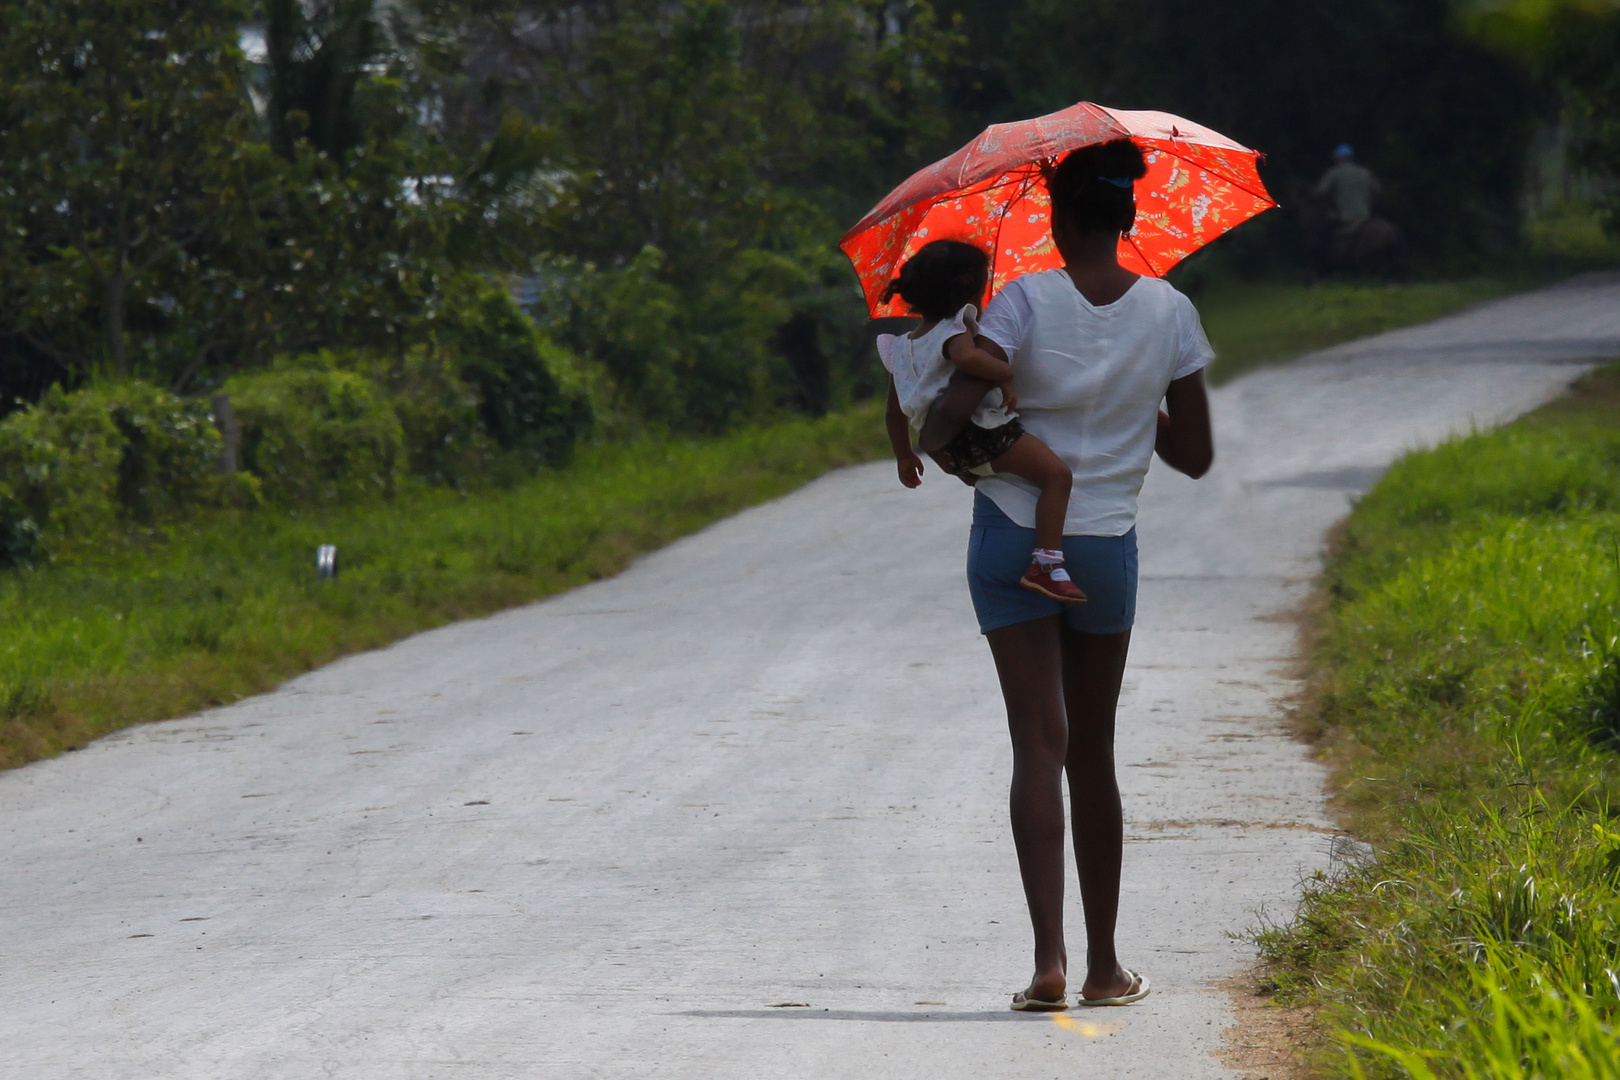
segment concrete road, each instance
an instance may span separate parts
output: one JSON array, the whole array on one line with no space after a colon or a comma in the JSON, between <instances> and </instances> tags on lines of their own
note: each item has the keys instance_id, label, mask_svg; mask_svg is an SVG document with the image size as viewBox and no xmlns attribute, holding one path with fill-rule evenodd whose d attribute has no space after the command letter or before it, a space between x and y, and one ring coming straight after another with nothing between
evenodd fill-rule
<instances>
[{"instance_id":1,"label":"concrete road","mask_svg":"<svg viewBox=\"0 0 1620 1080\"><path fill-rule=\"evenodd\" d=\"M901 490L885 463L842 471L646 558L620 578L343 661L226 709L129 730L76 753L0 776L0 1076L21 1080L411 1078L861 1078L1226 1077L1212 1053L1232 1013L1211 983L1251 957L1231 933L1290 910L1299 876L1329 860L1319 769L1282 730L1294 607L1308 589L1323 532L1401 450L1509 417L1553 395L1594 358L1620 354L1620 278L1580 281L1247 376L1215 394L1221 460L1201 484L1156 468L1143 499L1141 616L1121 714L1120 762L1129 817L1122 959L1152 976L1156 992L1140 1006L1049 1019L1009 1013L1005 1002L1029 975L1028 936L1004 809L1009 756L988 653L976 636L962 577L968 492L934 474L919 492Z\"/></svg>"}]
</instances>

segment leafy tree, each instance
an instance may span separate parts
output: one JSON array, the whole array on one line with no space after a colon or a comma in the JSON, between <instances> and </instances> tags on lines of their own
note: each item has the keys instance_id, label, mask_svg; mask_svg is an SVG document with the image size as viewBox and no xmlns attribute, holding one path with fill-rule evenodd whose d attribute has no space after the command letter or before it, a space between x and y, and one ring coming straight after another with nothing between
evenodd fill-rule
<instances>
[{"instance_id":1,"label":"leafy tree","mask_svg":"<svg viewBox=\"0 0 1620 1080\"><path fill-rule=\"evenodd\" d=\"M1460 0L1459 11L1463 25L1480 40L1523 63L1534 78L1557 94L1562 106L1562 119L1569 124L1575 136L1571 152L1576 164L1620 183L1620 0ZM1620 237L1620 187L1613 187L1601 201L1606 205L1606 225L1611 233Z\"/></svg>"},{"instance_id":2,"label":"leafy tree","mask_svg":"<svg viewBox=\"0 0 1620 1080\"><path fill-rule=\"evenodd\" d=\"M545 354L557 348L543 337L506 290L477 277L462 275L447 288L443 316L436 321L436 339L458 366L458 377L478 391L477 411L484 430L498 447L536 463L560 464L568 459L577 440L589 432L594 421L588 400L582 392L560 386Z\"/></svg>"},{"instance_id":3,"label":"leafy tree","mask_svg":"<svg viewBox=\"0 0 1620 1080\"><path fill-rule=\"evenodd\" d=\"M483 5L470 19L463 82L445 95L446 126L486 130L521 114L532 146L544 157L546 185L531 201L550 260L541 276L550 291L541 305L567 341L605 364L634 408L676 424L714 429L783 404L825 410L835 390L863 384L856 372L871 365L869 344L851 331L865 316L831 244L902 173L945 151L950 128L937 96L937 74L957 39L936 25L926 4L689 0L676 4L630 0L605 4L520 3Z\"/></svg>"},{"instance_id":4,"label":"leafy tree","mask_svg":"<svg viewBox=\"0 0 1620 1080\"><path fill-rule=\"evenodd\" d=\"M1602 202L1606 208L1605 224L1609 234L1620 237L1620 11L1611 7L1608 12L1577 12L1561 26L1557 51L1566 104L1575 122L1577 140L1574 150L1578 163L1614 181Z\"/></svg>"},{"instance_id":5,"label":"leafy tree","mask_svg":"<svg viewBox=\"0 0 1620 1080\"><path fill-rule=\"evenodd\" d=\"M238 72L234 26L243 12L232 0L26 0L0 8L0 250L0 321L65 368L83 374L100 365L122 374L156 358L131 337L150 339L211 284L197 272L197 252L233 239L242 225L256 171L251 147L253 118Z\"/></svg>"},{"instance_id":6,"label":"leafy tree","mask_svg":"<svg viewBox=\"0 0 1620 1080\"><path fill-rule=\"evenodd\" d=\"M373 0L331 0L306 6L298 0L264 0L266 57L271 73L267 119L272 144L284 157L294 157L298 141L306 139L320 152L339 162L365 137L364 123L357 114L356 96L365 78L365 66L383 56L386 36L377 19Z\"/></svg>"}]
</instances>

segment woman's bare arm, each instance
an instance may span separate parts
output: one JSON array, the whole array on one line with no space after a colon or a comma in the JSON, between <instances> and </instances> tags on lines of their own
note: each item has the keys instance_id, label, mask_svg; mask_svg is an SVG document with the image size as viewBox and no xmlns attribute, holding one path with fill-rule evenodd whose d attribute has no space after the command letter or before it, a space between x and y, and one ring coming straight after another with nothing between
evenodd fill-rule
<instances>
[{"instance_id":1,"label":"woman's bare arm","mask_svg":"<svg viewBox=\"0 0 1620 1080\"><path fill-rule=\"evenodd\" d=\"M1171 467L1195 479L1204 476L1215 459L1207 393L1201 370L1170 383L1165 396L1166 410L1159 413L1155 449L1159 457Z\"/></svg>"},{"instance_id":2,"label":"woman's bare arm","mask_svg":"<svg viewBox=\"0 0 1620 1080\"><path fill-rule=\"evenodd\" d=\"M986 394L997 386L996 382L974 377L959 370L952 378L947 390L931 407L919 437L919 448L932 455L942 448L963 429ZM982 335L973 339L975 348L1002 364L1008 364L1005 352L1000 345Z\"/></svg>"}]
</instances>

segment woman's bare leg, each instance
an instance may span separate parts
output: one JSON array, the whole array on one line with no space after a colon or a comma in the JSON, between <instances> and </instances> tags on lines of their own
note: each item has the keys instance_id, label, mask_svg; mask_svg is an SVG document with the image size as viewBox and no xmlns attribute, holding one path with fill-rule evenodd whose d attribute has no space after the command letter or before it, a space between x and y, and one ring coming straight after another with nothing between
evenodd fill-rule
<instances>
[{"instance_id":1,"label":"woman's bare leg","mask_svg":"<svg viewBox=\"0 0 1620 1080\"><path fill-rule=\"evenodd\" d=\"M1026 994L1046 1001L1056 998L1066 990L1066 953L1063 939L1064 835L1062 781L1067 753L1067 724L1062 699L1064 649L1060 639L1060 617L1053 615L990 631L986 636L995 661L1006 706L1013 751L1013 771L1010 799L1012 829L1035 940L1035 972Z\"/></svg>"},{"instance_id":2,"label":"woman's bare leg","mask_svg":"<svg viewBox=\"0 0 1620 1080\"><path fill-rule=\"evenodd\" d=\"M1115 772L1114 743L1116 708L1130 640L1130 631L1112 635L1087 634L1064 627L1061 631L1062 678L1067 734L1064 766L1068 777L1074 842L1088 944L1086 977L1080 994L1094 999L1127 993L1130 981L1118 963L1115 947L1123 837L1122 810Z\"/></svg>"}]
</instances>

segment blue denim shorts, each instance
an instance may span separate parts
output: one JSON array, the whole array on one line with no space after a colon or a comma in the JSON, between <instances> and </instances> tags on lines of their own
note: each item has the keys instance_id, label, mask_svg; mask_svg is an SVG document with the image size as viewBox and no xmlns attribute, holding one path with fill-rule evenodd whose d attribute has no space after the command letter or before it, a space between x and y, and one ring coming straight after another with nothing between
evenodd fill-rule
<instances>
[{"instance_id":1,"label":"blue denim shorts","mask_svg":"<svg viewBox=\"0 0 1620 1080\"><path fill-rule=\"evenodd\" d=\"M1063 604L1020 586L1019 580L1031 561L1035 543L1035 530L1016 525L987 495L976 493L967 562L968 585L982 633L1045 616L1061 613L1065 626L1090 634L1116 634L1130 629L1134 623L1138 577L1138 559L1135 529L1121 536L1064 536L1063 545L1068 573L1089 598L1085 604Z\"/></svg>"}]
</instances>

